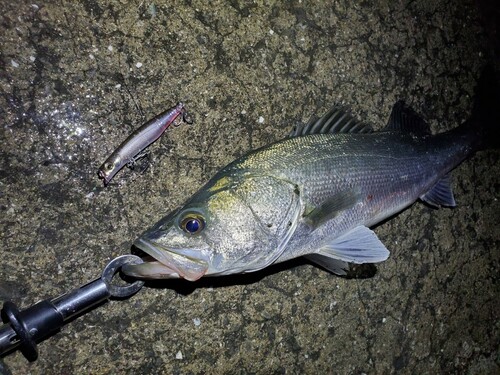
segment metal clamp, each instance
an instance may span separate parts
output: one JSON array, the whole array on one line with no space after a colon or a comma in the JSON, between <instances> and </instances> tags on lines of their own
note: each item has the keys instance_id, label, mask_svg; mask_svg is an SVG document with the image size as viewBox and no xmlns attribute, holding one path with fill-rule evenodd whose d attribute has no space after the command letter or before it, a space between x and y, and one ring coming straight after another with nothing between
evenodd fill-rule
<instances>
[{"instance_id":1,"label":"metal clamp","mask_svg":"<svg viewBox=\"0 0 500 375\"><path fill-rule=\"evenodd\" d=\"M29 361L34 361L38 358L37 343L41 341L62 327L68 319L81 314L109 298L124 298L129 297L138 292L145 283L139 280L127 285L116 285L112 283L114 277L124 264L139 264L143 262L141 258L134 255L124 255L114 259L105 267L101 277L81 287L56 298L44 300L20 312L15 304L9 301L3 303L2 316L5 323L0 329L0 356L18 347Z\"/></svg>"}]
</instances>

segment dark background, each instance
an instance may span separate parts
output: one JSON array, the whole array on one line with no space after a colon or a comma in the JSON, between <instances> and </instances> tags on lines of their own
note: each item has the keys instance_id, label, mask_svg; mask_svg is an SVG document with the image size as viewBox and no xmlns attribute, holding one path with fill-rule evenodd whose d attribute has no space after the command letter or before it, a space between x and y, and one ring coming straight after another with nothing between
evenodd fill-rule
<instances>
[{"instance_id":1,"label":"dark background","mask_svg":"<svg viewBox=\"0 0 500 375\"><path fill-rule=\"evenodd\" d=\"M471 112L474 86L483 66L498 52L496 9L489 2L481 3L482 19L476 3L465 1L285 1L229 2L179 1L165 3L90 0L74 2L4 2L0 19L0 108L1 130L0 187L1 231L0 302L11 299L25 308L42 298L53 297L96 278L110 259L129 252L132 242L141 232L184 201L225 164L249 150L284 137L295 123L307 120L312 113L321 114L335 102L348 103L356 114L379 129L384 126L394 102L403 98L429 121L434 132L449 130L465 120ZM336 373L340 374L423 373L499 374L499 213L498 191L500 170L498 151L486 151L465 162L452 174L457 208L436 210L419 203L374 230L391 251L391 258L378 266L374 277L362 279L339 278L298 260L257 274L225 279L208 279L196 284L169 282L152 284L128 301L113 301L69 324L63 331L40 345L40 359L31 365L18 352L1 360L14 374L141 373ZM122 170L106 189L97 178L97 168L117 145L135 128L182 99L195 118L195 125L172 129L153 146L149 168L145 172Z\"/></svg>"}]
</instances>

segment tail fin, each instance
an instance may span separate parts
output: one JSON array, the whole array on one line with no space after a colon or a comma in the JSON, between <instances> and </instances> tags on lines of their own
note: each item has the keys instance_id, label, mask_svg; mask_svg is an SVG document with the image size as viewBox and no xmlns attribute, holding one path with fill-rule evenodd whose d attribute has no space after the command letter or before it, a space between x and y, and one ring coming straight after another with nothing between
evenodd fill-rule
<instances>
[{"instance_id":1,"label":"tail fin","mask_svg":"<svg viewBox=\"0 0 500 375\"><path fill-rule=\"evenodd\" d=\"M478 149L496 148L500 148L500 86L493 66L489 65L484 68L475 91L475 99L470 124L478 132L479 140Z\"/></svg>"}]
</instances>

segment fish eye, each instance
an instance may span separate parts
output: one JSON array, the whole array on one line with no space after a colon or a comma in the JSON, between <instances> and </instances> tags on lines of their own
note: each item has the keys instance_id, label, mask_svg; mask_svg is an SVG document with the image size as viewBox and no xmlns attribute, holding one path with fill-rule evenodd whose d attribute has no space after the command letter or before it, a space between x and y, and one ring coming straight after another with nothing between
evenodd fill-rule
<instances>
[{"instance_id":1,"label":"fish eye","mask_svg":"<svg viewBox=\"0 0 500 375\"><path fill-rule=\"evenodd\" d=\"M196 234L200 232L204 229L205 225L205 220L199 215L193 214L189 214L183 218L180 224L181 229L187 233L192 234Z\"/></svg>"}]
</instances>

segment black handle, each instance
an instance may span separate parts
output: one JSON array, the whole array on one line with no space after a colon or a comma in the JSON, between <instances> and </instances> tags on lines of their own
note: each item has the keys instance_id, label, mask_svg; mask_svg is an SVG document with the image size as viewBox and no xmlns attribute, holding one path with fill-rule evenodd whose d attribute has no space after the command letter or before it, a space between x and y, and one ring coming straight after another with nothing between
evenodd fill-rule
<instances>
[{"instance_id":1,"label":"black handle","mask_svg":"<svg viewBox=\"0 0 500 375\"><path fill-rule=\"evenodd\" d=\"M58 313L54 305L47 300L38 303L23 311L19 311L16 305L9 301L5 302L2 310L6 320L10 325L15 333L16 337L12 337L12 332L6 331L3 339L0 331L0 354L2 354L2 349L11 350L19 345L24 356L30 361L34 361L38 358L37 342L59 329L64 323L62 316Z\"/></svg>"},{"instance_id":2,"label":"black handle","mask_svg":"<svg viewBox=\"0 0 500 375\"><path fill-rule=\"evenodd\" d=\"M4 303L2 311L2 319L6 324L0 328L0 355L10 352L19 347L25 357L30 361L34 361L38 358L37 343L60 329L65 323L69 319L88 310L111 297L123 298L131 296L141 289L144 284L141 280L125 286L112 285L111 280L123 265L129 263L133 264L142 263L142 259L133 255L124 255L113 260L106 266L101 277L81 287L54 299L48 299L40 302L20 312L15 304L9 301Z\"/></svg>"}]
</instances>

